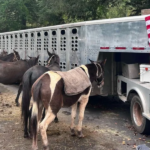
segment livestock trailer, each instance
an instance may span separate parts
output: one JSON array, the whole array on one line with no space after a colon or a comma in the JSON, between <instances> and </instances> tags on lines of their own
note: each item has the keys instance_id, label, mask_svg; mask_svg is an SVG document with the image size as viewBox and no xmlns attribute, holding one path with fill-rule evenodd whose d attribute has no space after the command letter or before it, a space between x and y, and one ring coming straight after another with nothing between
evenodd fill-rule
<instances>
[{"instance_id":1,"label":"livestock trailer","mask_svg":"<svg viewBox=\"0 0 150 150\"><path fill-rule=\"evenodd\" d=\"M94 60L102 60L107 59L107 62L105 66L105 83L102 89L98 89L94 82L91 95L117 95L124 102L130 101L131 105L130 104L131 112L131 117L133 124L138 132L141 133L150 132L150 82L141 82L140 79L141 75L138 69L140 64L149 64L150 60L150 39L150 16L136 16L130 17L110 19L101 20L89 21L53 26L32 29L9 32L4 33L0 33L0 50L4 49L11 53L13 49L18 50L22 58L26 58L27 55L34 56L40 53L39 65L46 65L47 56L47 50L52 51L52 48L60 57L60 66L63 71L71 69L82 64L89 63L89 59ZM145 67L145 71L149 73L149 66ZM130 76L136 73L136 78Z\"/></svg>"}]
</instances>

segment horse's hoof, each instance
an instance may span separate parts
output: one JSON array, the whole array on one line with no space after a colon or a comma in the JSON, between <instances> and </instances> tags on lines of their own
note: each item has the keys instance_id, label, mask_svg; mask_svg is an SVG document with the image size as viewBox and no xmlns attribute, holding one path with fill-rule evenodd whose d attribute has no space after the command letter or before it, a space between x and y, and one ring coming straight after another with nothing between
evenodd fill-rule
<instances>
[{"instance_id":1,"label":"horse's hoof","mask_svg":"<svg viewBox=\"0 0 150 150\"><path fill-rule=\"evenodd\" d=\"M78 137L80 138L84 138L84 136L82 132L83 131L78 131Z\"/></svg>"},{"instance_id":2,"label":"horse's hoof","mask_svg":"<svg viewBox=\"0 0 150 150\"><path fill-rule=\"evenodd\" d=\"M57 118L56 120L53 121L56 123L58 123L59 122Z\"/></svg>"},{"instance_id":3,"label":"horse's hoof","mask_svg":"<svg viewBox=\"0 0 150 150\"><path fill-rule=\"evenodd\" d=\"M38 147L34 145L32 145L32 149L34 150L38 150Z\"/></svg>"},{"instance_id":4,"label":"horse's hoof","mask_svg":"<svg viewBox=\"0 0 150 150\"><path fill-rule=\"evenodd\" d=\"M25 133L24 136L24 138L29 138L29 137L28 133Z\"/></svg>"},{"instance_id":5,"label":"horse's hoof","mask_svg":"<svg viewBox=\"0 0 150 150\"><path fill-rule=\"evenodd\" d=\"M43 150L49 150L49 146L47 145L48 146L43 146Z\"/></svg>"},{"instance_id":6,"label":"horse's hoof","mask_svg":"<svg viewBox=\"0 0 150 150\"><path fill-rule=\"evenodd\" d=\"M76 136L75 131L75 130L70 128L71 134L71 136Z\"/></svg>"},{"instance_id":7,"label":"horse's hoof","mask_svg":"<svg viewBox=\"0 0 150 150\"><path fill-rule=\"evenodd\" d=\"M28 137L31 139L34 137L31 135Z\"/></svg>"},{"instance_id":8,"label":"horse's hoof","mask_svg":"<svg viewBox=\"0 0 150 150\"><path fill-rule=\"evenodd\" d=\"M29 138L32 139L33 137L32 133L29 132Z\"/></svg>"},{"instance_id":9,"label":"horse's hoof","mask_svg":"<svg viewBox=\"0 0 150 150\"><path fill-rule=\"evenodd\" d=\"M16 103L16 106L19 107L21 105L18 103Z\"/></svg>"}]
</instances>

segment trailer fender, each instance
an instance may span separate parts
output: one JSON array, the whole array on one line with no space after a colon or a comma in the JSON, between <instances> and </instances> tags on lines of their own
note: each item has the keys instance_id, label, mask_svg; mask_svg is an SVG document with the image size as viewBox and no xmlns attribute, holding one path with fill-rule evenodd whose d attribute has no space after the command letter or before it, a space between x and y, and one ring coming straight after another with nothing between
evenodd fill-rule
<instances>
[{"instance_id":1,"label":"trailer fender","mask_svg":"<svg viewBox=\"0 0 150 150\"><path fill-rule=\"evenodd\" d=\"M145 98L141 91L137 88L133 88L135 89L132 89L128 92L127 101L131 101L133 94L137 94L140 98L144 112L146 111L146 103Z\"/></svg>"}]
</instances>

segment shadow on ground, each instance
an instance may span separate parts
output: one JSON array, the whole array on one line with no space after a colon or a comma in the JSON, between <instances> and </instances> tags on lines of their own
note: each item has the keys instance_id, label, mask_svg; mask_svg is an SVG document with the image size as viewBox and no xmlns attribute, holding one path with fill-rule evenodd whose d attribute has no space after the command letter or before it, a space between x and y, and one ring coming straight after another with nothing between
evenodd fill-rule
<instances>
[{"instance_id":1,"label":"shadow on ground","mask_svg":"<svg viewBox=\"0 0 150 150\"><path fill-rule=\"evenodd\" d=\"M129 104L126 104L118 100L110 98L104 98L97 96L93 97L90 97L90 99L86 109L85 114L83 125L83 132L86 138L80 139L77 136L73 137L70 134L70 128L69 130L71 119L71 108L62 108L58 114L59 122L57 124L53 122L49 127L47 133L48 134L49 146L51 150L130 150L135 149L136 145L145 144L149 145L150 140L150 136L141 135L136 132L133 127L130 120L130 108ZM16 107L14 101L16 95L17 87L12 87L0 85L1 94L0 97L0 150L31 150L31 143L32 143L31 139L23 139L23 129L21 121L20 112L20 107ZM43 149L42 148L42 143L41 138L42 137L38 136L38 142L39 150ZM78 122L77 117L76 119L76 125Z\"/></svg>"}]
</instances>

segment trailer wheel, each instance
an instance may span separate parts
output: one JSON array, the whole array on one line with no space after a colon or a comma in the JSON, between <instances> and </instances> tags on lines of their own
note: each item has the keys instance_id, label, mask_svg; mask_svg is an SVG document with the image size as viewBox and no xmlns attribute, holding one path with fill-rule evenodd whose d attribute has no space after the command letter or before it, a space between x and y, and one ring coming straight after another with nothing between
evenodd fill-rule
<instances>
[{"instance_id":1,"label":"trailer wheel","mask_svg":"<svg viewBox=\"0 0 150 150\"><path fill-rule=\"evenodd\" d=\"M142 115L143 109L143 107L139 96L135 94L132 96L130 108L131 118L133 125L138 132L143 134L146 133L144 134L149 134L150 132L150 127L149 129L150 125L150 121Z\"/></svg>"}]
</instances>

